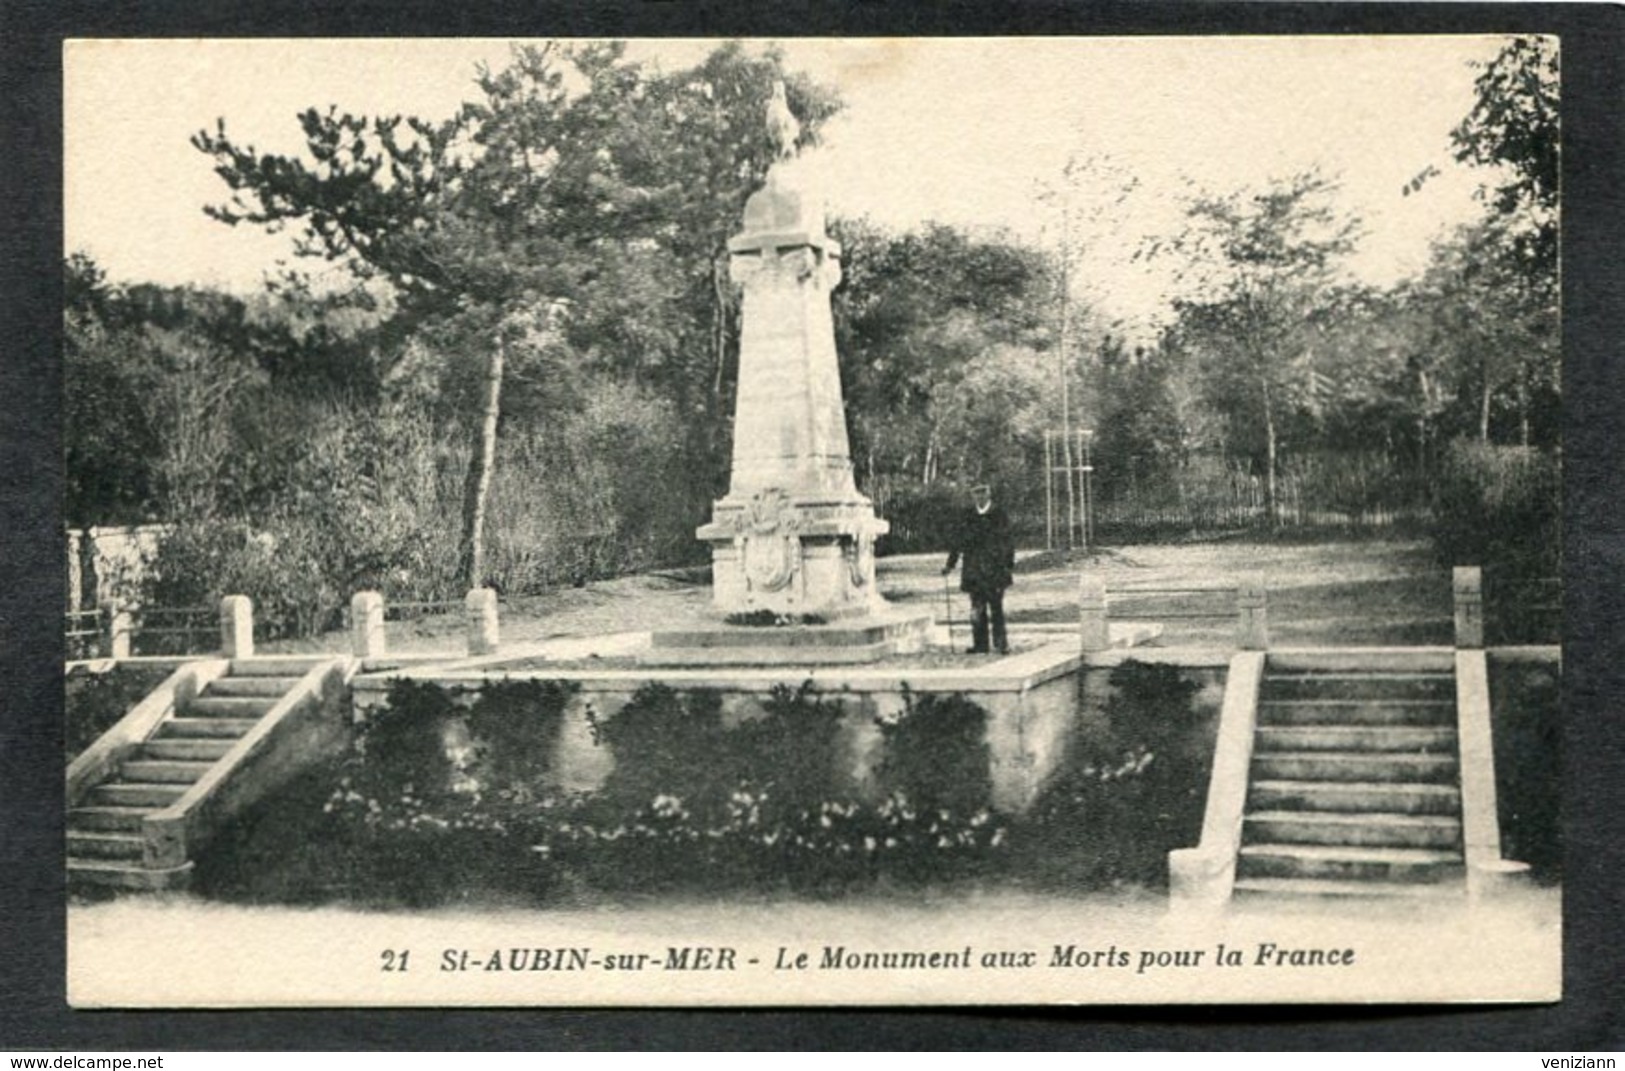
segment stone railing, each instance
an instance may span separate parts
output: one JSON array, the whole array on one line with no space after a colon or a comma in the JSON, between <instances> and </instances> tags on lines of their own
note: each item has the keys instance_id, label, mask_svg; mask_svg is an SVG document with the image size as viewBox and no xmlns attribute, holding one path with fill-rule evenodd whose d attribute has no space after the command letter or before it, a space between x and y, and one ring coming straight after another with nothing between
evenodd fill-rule
<instances>
[{"instance_id":1,"label":"stone railing","mask_svg":"<svg viewBox=\"0 0 1625 1071\"><path fill-rule=\"evenodd\" d=\"M118 600L108 599L97 610L66 613L64 633L72 661L92 656L99 659L124 660L137 656L140 637L193 637L214 631L214 621L199 625L196 620L218 612L218 643L201 644L188 650L163 652L156 657L201 658L222 655L227 658L251 658L255 653L253 602L247 595L228 595L222 599L216 612L206 607L144 609L124 606ZM402 611L430 614L459 614L463 617L462 647L470 657L494 654L499 649L500 633L497 595L492 589L472 589L462 601L389 603L377 592L358 592L351 601L349 626L351 653L359 658L380 658L388 653L385 615ZM148 624L157 620L171 620L179 617L195 619L184 626Z\"/></svg>"},{"instance_id":2,"label":"stone railing","mask_svg":"<svg viewBox=\"0 0 1625 1071\"><path fill-rule=\"evenodd\" d=\"M351 655L363 659L377 659L389 655L386 619L391 609L405 608L417 611L461 612L464 616L464 645L467 655L474 657L497 653L500 641L500 626L496 591L486 588L470 590L462 602L435 602L387 603L383 595L373 591L358 592L351 600L350 611Z\"/></svg>"},{"instance_id":3,"label":"stone railing","mask_svg":"<svg viewBox=\"0 0 1625 1071\"><path fill-rule=\"evenodd\" d=\"M1265 667L1265 654L1257 650L1234 654L1227 674L1200 841L1196 848L1176 849L1169 854L1171 895L1176 906L1219 906L1229 901L1233 888L1250 780L1249 775L1255 736L1258 701Z\"/></svg>"},{"instance_id":4,"label":"stone railing","mask_svg":"<svg viewBox=\"0 0 1625 1071\"><path fill-rule=\"evenodd\" d=\"M1080 578L1079 597L1080 646L1085 653L1108 650L1112 644L1110 633L1112 603L1125 600L1169 599L1170 606L1153 614L1136 615L1137 619L1235 619L1235 647L1240 650L1264 650L1268 648L1267 593L1263 581L1254 579L1222 585L1190 586L1125 587L1109 589L1104 579L1086 575ZM1212 600L1215 595L1223 604L1219 606L1191 606L1192 601Z\"/></svg>"},{"instance_id":5,"label":"stone railing","mask_svg":"<svg viewBox=\"0 0 1625 1071\"><path fill-rule=\"evenodd\" d=\"M227 595L217 607L143 607L126 604L117 599L105 599L96 610L74 611L65 616L69 661L91 657L118 661L140 656L187 659L220 655L235 658L249 657L254 653L252 600L243 595ZM138 650L142 640L155 640L170 650Z\"/></svg>"}]
</instances>

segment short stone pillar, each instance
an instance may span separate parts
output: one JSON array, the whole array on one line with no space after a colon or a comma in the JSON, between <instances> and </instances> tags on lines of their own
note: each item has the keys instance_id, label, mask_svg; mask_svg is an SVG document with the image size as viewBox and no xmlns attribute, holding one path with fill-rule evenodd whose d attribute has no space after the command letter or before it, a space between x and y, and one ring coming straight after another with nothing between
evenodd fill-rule
<instances>
[{"instance_id":1,"label":"short stone pillar","mask_svg":"<svg viewBox=\"0 0 1625 1071\"><path fill-rule=\"evenodd\" d=\"M225 657L235 659L252 657L254 650L252 600L246 595L227 595L220 602L221 646Z\"/></svg>"},{"instance_id":2,"label":"short stone pillar","mask_svg":"<svg viewBox=\"0 0 1625 1071\"><path fill-rule=\"evenodd\" d=\"M67 532L67 560L68 574L66 611L71 612L77 611L82 607L83 587L83 547L81 535L78 530L70 529Z\"/></svg>"},{"instance_id":3,"label":"short stone pillar","mask_svg":"<svg viewBox=\"0 0 1625 1071\"><path fill-rule=\"evenodd\" d=\"M1267 591L1264 582L1257 578L1250 578L1239 583L1237 593L1237 648L1243 650L1266 650L1268 646L1267 603Z\"/></svg>"},{"instance_id":4,"label":"short stone pillar","mask_svg":"<svg viewBox=\"0 0 1625 1071\"><path fill-rule=\"evenodd\" d=\"M131 652L131 636L133 629L132 616L122 608L117 598L109 598L100 603L103 656L117 660L130 658Z\"/></svg>"},{"instance_id":5,"label":"short stone pillar","mask_svg":"<svg viewBox=\"0 0 1625 1071\"><path fill-rule=\"evenodd\" d=\"M466 619L467 653L472 656L495 654L499 645L499 624L497 594L492 588L479 588L469 591L465 599Z\"/></svg>"},{"instance_id":6,"label":"short stone pillar","mask_svg":"<svg viewBox=\"0 0 1625 1071\"><path fill-rule=\"evenodd\" d=\"M1454 641L1457 648L1475 649L1484 647L1484 617L1482 569L1477 566L1458 566L1453 569L1452 585L1454 613Z\"/></svg>"},{"instance_id":7,"label":"short stone pillar","mask_svg":"<svg viewBox=\"0 0 1625 1071\"><path fill-rule=\"evenodd\" d=\"M380 593L371 591L361 591L352 596L350 629L353 655L358 658L377 658L386 655L387 643L384 614L384 599Z\"/></svg>"},{"instance_id":8,"label":"short stone pillar","mask_svg":"<svg viewBox=\"0 0 1625 1071\"><path fill-rule=\"evenodd\" d=\"M1106 586L1103 579L1083 574L1079 582L1079 608L1080 648L1085 653L1107 650L1110 646L1109 621Z\"/></svg>"}]
</instances>

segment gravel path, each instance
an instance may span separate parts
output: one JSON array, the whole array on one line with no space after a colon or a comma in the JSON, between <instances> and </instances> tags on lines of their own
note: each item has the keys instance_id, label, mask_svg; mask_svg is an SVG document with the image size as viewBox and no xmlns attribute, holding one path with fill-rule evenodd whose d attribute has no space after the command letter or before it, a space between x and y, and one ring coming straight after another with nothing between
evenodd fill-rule
<instances>
[{"instance_id":1,"label":"gravel path","mask_svg":"<svg viewBox=\"0 0 1625 1071\"><path fill-rule=\"evenodd\" d=\"M1076 621L1077 580L1083 569L1103 577L1111 591L1140 587L1220 588L1248 576L1260 578L1268 587L1272 640L1279 645L1449 643L1451 609L1448 571L1432 559L1425 541L1350 540L1301 544L1238 541L1106 548L1070 563L1046 552L1022 552L1005 606L1013 627L1064 628ZM501 606L503 644L528 645L551 639L701 626L715 622L709 586L700 570L626 577L505 600ZM1219 593L1114 602L1114 615L1161 622L1165 629L1159 645L1227 645L1233 628L1227 594ZM955 576L945 588L939 554L917 554L884 558L877 563L877 582L886 598L897 605L931 612L939 624L946 620L950 603L957 628L963 634L970 609ZM389 623L390 649L401 653L453 650L461 645L461 616ZM341 632L281 648L285 650L344 650L348 642ZM1162 617L1195 610L1215 613L1209 618Z\"/></svg>"}]
</instances>

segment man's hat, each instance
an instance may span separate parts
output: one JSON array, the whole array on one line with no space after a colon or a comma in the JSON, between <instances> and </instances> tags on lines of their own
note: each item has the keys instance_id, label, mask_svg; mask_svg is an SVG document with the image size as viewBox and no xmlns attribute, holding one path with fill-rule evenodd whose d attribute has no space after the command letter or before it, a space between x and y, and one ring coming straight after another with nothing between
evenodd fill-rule
<instances>
[{"instance_id":1,"label":"man's hat","mask_svg":"<svg viewBox=\"0 0 1625 1071\"><path fill-rule=\"evenodd\" d=\"M972 494L986 494L991 495L992 489L990 485L986 484L979 484L971 488Z\"/></svg>"}]
</instances>

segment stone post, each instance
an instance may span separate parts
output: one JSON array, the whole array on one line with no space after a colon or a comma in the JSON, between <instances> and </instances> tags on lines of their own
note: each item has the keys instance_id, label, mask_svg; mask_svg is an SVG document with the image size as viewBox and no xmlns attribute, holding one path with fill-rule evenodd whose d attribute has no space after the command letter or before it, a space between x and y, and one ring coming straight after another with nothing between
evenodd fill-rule
<instances>
[{"instance_id":1,"label":"stone post","mask_svg":"<svg viewBox=\"0 0 1625 1071\"><path fill-rule=\"evenodd\" d=\"M66 610L71 613L81 609L83 589L82 542L80 531L73 529L67 529L67 555L68 577Z\"/></svg>"},{"instance_id":2,"label":"stone post","mask_svg":"<svg viewBox=\"0 0 1625 1071\"><path fill-rule=\"evenodd\" d=\"M495 590L487 588L477 588L468 592L465 599L467 630L467 653L472 656L495 654L499 645L499 623L497 597Z\"/></svg>"},{"instance_id":3,"label":"stone post","mask_svg":"<svg viewBox=\"0 0 1625 1071\"><path fill-rule=\"evenodd\" d=\"M1453 569L1454 634L1456 648L1475 649L1484 647L1484 614L1482 569L1477 566L1458 566Z\"/></svg>"},{"instance_id":4,"label":"stone post","mask_svg":"<svg viewBox=\"0 0 1625 1071\"><path fill-rule=\"evenodd\" d=\"M133 625L131 614L121 608L119 600L115 598L109 598L100 603L104 656L116 660L130 658L131 636Z\"/></svg>"},{"instance_id":5,"label":"stone post","mask_svg":"<svg viewBox=\"0 0 1625 1071\"><path fill-rule=\"evenodd\" d=\"M386 654L387 642L384 615L384 600L380 593L369 591L355 593L351 602L351 629L352 655L361 659L382 657Z\"/></svg>"},{"instance_id":6,"label":"stone post","mask_svg":"<svg viewBox=\"0 0 1625 1071\"><path fill-rule=\"evenodd\" d=\"M1239 583L1237 593L1237 648L1243 650L1266 650L1268 646L1267 605L1267 590L1260 578L1249 578Z\"/></svg>"},{"instance_id":7,"label":"stone post","mask_svg":"<svg viewBox=\"0 0 1625 1071\"><path fill-rule=\"evenodd\" d=\"M220 614L222 649L225 657L232 659L248 658L254 655L253 621L252 599L244 595L227 595L220 602Z\"/></svg>"},{"instance_id":8,"label":"stone post","mask_svg":"<svg viewBox=\"0 0 1625 1071\"><path fill-rule=\"evenodd\" d=\"M1079 597L1080 647L1084 653L1103 651L1110 647L1109 623L1106 586L1103 579L1085 574L1080 577Z\"/></svg>"}]
</instances>

